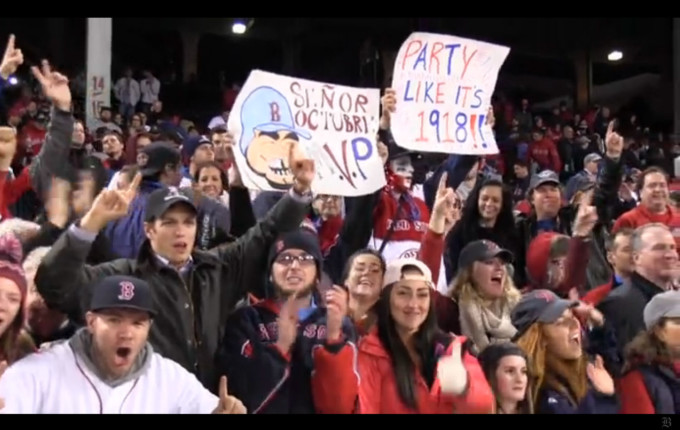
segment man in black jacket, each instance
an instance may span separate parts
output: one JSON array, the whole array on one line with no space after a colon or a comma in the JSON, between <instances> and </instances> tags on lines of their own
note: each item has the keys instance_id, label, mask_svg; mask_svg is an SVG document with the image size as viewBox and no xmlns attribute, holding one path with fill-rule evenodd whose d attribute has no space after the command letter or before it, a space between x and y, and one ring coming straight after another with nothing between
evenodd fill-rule
<instances>
[{"instance_id":1,"label":"man in black jacket","mask_svg":"<svg viewBox=\"0 0 680 430\"><path fill-rule=\"evenodd\" d=\"M616 347L617 351L614 357L604 357L607 369L614 377L620 376L624 348L640 331L645 330L643 312L646 305L655 295L671 289L678 278L678 258L674 236L666 225L657 223L643 225L635 231L631 240L635 269L631 277L620 286L612 290L609 294L600 304L597 308L603 313L606 323L616 332Z\"/></svg>"},{"instance_id":2,"label":"man in black jacket","mask_svg":"<svg viewBox=\"0 0 680 430\"><path fill-rule=\"evenodd\" d=\"M135 276L150 283L154 292L154 301L160 312L151 330L150 341L158 352L175 361L196 375L207 388L216 390L218 377L214 367L214 356L225 329L226 317L247 293L258 286L270 246L279 234L298 228L308 210L312 199L311 184L315 174L313 161L303 159L291 150L290 163L296 183L267 216L235 242L207 251L195 250L196 226L196 208L193 201L173 187L164 187L151 193L147 204L144 227L147 238L136 259L121 259L94 266L85 265L85 259L95 236L108 223L126 215L140 180L139 175L127 191L103 190L87 214L62 235L42 261L35 280L38 291L49 306L69 314L76 310L82 314L91 295L91 286L104 277L114 275Z\"/></svg>"}]
</instances>

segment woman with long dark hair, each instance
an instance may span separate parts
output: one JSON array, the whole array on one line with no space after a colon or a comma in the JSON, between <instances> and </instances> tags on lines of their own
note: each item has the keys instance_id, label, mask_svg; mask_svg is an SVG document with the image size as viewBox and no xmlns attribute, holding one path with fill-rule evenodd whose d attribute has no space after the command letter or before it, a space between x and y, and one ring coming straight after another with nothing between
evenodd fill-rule
<instances>
[{"instance_id":1,"label":"woman with long dark hair","mask_svg":"<svg viewBox=\"0 0 680 430\"><path fill-rule=\"evenodd\" d=\"M478 357L484 373L492 388L495 398L495 414L533 414L532 396L533 390L533 382L529 370L529 359L524 351L515 344L509 342L491 345L482 352Z\"/></svg>"},{"instance_id":2,"label":"woman with long dark hair","mask_svg":"<svg viewBox=\"0 0 680 430\"><path fill-rule=\"evenodd\" d=\"M447 270L447 280L452 280L455 276L458 269L459 256L462 250L468 243L478 240L488 240L493 242L515 254L516 237L512 195L509 190L505 188L500 178L492 178L480 180L470 194L462 212L462 216L448 236L447 241L447 255L445 259Z\"/></svg>"},{"instance_id":3,"label":"woman with long dark hair","mask_svg":"<svg viewBox=\"0 0 680 430\"><path fill-rule=\"evenodd\" d=\"M384 287L376 306L378 326L362 339L359 348L359 371L360 375L358 412L364 414L417 413L430 414L463 413L491 413L494 404L493 395L477 360L468 351L468 346L464 338L445 333L438 328L432 298L432 274L425 264L415 259L399 259L388 264L384 279Z\"/></svg>"}]
</instances>

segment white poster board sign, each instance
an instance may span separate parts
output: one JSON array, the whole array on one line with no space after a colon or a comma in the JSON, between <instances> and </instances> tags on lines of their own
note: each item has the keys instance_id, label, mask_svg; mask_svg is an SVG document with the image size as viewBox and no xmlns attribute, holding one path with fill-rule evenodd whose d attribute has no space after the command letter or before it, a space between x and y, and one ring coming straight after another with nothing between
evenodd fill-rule
<instances>
[{"instance_id":1,"label":"white poster board sign","mask_svg":"<svg viewBox=\"0 0 680 430\"><path fill-rule=\"evenodd\" d=\"M400 48L394 67L392 87L396 92L397 108L392 116L391 129L394 139L398 145L409 150L456 154L490 154L499 153L491 128L485 123L492 94L495 88L499 71L510 51L507 47L454 36L418 32L410 35Z\"/></svg>"},{"instance_id":2,"label":"white poster board sign","mask_svg":"<svg viewBox=\"0 0 680 430\"><path fill-rule=\"evenodd\" d=\"M87 79L86 102L86 123L90 128L98 119L101 106L110 106L111 82L112 40L112 18L87 18L87 64L86 71Z\"/></svg>"},{"instance_id":3,"label":"white poster board sign","mask_svg":"<svg viewBox=\"0 0 680 430\"><path fill-rule=\"evenodd\" d=\"M289 147L296 140L308 156L315 161L316 173L313 189L316 193L346 196L360 196L375 192L386 184L383 166L376 147L376 135L378 130L380 97L378 89L354 88L311 81L255 70L250 73L238 96L230 113L228 128L235 136L234 157L245 186L251 189L272 191L288 189L292 185L293 177L288 165Z\"/></svg>"}]
</instances>

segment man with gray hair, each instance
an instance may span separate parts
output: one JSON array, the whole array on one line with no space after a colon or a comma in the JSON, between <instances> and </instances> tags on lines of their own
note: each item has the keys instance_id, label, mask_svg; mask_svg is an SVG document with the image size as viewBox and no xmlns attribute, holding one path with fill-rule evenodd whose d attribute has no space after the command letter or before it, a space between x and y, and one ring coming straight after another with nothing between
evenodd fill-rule
<instances>
[{"instance_id":1,"label":"man with gray hair","mask_svg":"<svg viewBox=\"0 0 680 430\"><path fill-rule=\"evenodd\" d=\"M641 226L634 231L631 241L632 246L634 270L630 278L619 287L613 290L598 306L608 324L616 334L616 343L617 357L609 357L608 369L615 377L620 375L624 347L641 331L645 329L643 314L645 307L655 295L674 288L674 284L680 274L675 240L670 230L666 225L658 223L652 223Z\"/></svg>"}]
</instances>

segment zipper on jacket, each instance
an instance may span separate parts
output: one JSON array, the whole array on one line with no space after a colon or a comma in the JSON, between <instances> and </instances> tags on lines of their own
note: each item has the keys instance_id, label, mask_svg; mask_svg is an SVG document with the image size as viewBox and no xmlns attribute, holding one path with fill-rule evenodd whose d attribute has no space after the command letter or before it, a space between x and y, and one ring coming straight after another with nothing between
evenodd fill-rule
<instances>
[{"instance_id":1,"label":"zipper on jacket","mask_svg":"<svg viewBox=\"0 0 680 430\"><path fill-rule=\"evenodd\" d=\"M176 276L179 277L180 281L182 284L187 295L189 305L191 313L191 320L193 340L194 354L194 368L198 371L198 362L197 358L198 354L198 348L199 342L197 336L196 330L195 315L195 310L193 302L193 298L191 293L191 289L187 282L185 281L183 276L178 271L174 271ZM189 281L192 277L193 271L191 268L187 274Z\"/></svg>"}]
</instances>

